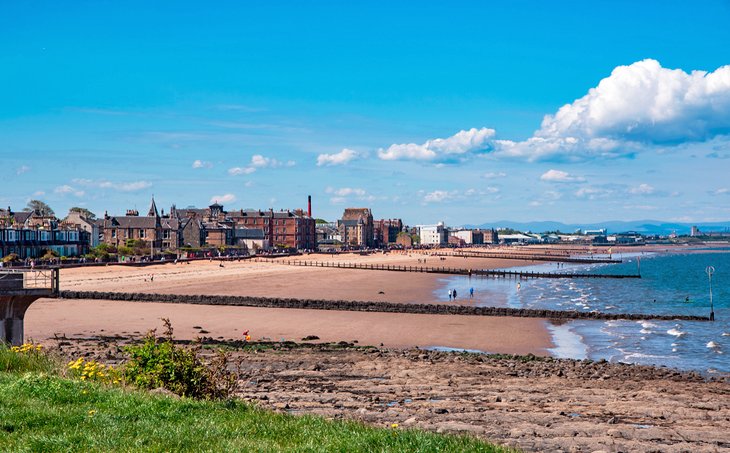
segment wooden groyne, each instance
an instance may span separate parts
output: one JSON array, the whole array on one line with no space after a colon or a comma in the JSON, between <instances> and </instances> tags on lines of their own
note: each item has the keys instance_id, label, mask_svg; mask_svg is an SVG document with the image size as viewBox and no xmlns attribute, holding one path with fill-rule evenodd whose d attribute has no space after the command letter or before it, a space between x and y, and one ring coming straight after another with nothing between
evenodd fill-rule
<instances>
[{"instance_id":1,"label":"wooden groyne","mask_svg":"<svg viewBox=\"0 0 730 453\"><path fill-rule=\"evenodd\" d=\"M525 317L550 319L637 320L653 320L670 321L674 320L693 321L709 321L709 317L681 315L665 315L591 312L509 308L501 307L480 307L452 304L420 304L366 301L278 298L241 296L197 295L77 291L61 291L60 297L70 299L109 300L137 302L234 306L273 308L303 309L420 314Z\"/></svg>"},{"instance_id":2,"label":"wooden groyne","mask_svg":"<svg viewBox=\"0 0 730 453\"><path fill-rule=\"evenodd\" d=\"M426 253L432 256L457 257L484 258L491 258L513 260L536 261L561 262L581 264L615 264L623 262L619 259L603 258L584 256L575 256L555 254L508 253L490 252L463 252L462 251L450 253L438 252Z\"/></svg>"},{"instance_id":3,"label":"wooden groyne","mask_svg":"<svg viewBox=\"0 0 730 453\"><path fill-rule=\"evenodd\" d=\"M275 263L293 266L350 269L402 272L425 273L504 278L517 278L521 279L538 278L589 278L612 279L641 278L640 274L603 274L560 272L518 271L506 270L488 270L442 267L417 266L336 262L296 260L276 260ZM255 262L268 262L270 261L256 257Z\"/></svg>"}]
</instances>

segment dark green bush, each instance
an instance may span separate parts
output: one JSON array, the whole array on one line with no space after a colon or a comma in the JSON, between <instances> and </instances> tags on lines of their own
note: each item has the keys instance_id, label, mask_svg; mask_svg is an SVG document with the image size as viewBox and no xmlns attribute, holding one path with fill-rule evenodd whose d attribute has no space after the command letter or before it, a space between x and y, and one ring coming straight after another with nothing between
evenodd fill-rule
<instances>
[{"instance_id":1,"label":"dark green bush","mask_svg":"<svg viewBox=\"0 0 730 453\"><path fill-rule=\"evenodd\" d=\"M235 388L236 375L229 370L229 356L223 351L218 351L216 356L207 363L203 361L199 343L189 348L176 345L173 340L173 333L169 320L163 319L166 326L166 332L162 338L158 338L153 330L146 336L141 344L128 346L125 348L130 357L124 366L124 372L127 382L146 389L164 388L178 395L200 399L220 399L230 397Z\"/></svg>"}]
</instances>

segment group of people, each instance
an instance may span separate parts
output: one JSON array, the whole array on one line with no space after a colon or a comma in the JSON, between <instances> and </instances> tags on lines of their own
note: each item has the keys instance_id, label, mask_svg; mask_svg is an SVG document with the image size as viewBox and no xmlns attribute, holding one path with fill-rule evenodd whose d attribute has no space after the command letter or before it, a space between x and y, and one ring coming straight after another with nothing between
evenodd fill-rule
<instances>
[{"instance_id":1,"label":"group of people","mask_svg":"<svg viewBox=\"0 0 730 453\"><path fill-rule=\"evenodd\" d=\"M457 296L457 292L456 289L450 289L448 292L449 300L456 300ZM469 297L470 299L474 297L474 289L472 286L469 290Z\"/></svg>"}]
</instances>

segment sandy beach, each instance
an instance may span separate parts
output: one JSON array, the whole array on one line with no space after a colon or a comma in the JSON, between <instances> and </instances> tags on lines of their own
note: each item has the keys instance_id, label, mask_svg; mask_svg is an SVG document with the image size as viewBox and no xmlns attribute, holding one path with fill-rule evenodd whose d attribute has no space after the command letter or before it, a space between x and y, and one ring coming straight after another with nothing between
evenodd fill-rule
<instances>
[{"instance_id":1,"label":"sandy beach","mask_svg":"<svg viewBox=\"0 0 730 453\"><path fill-rule=\"evenodd\" d=\"M263 308L131 303L133 302L46 299L33 303L26 316L26 336L42 341L58 334L73 336L143 333L160 325L160 317L170 317L181 339L191 339L200 335L200 326L212 337L238 338L243 330L251 329L253 339L298 340L313 334L324 342L355 341L362 345L382 345L395 348L439 346L502 353L531 353L545 355L553 344L544 320L536 319L350 312ZM64 269L61 273L61 288L65 290L132 292L152 292L162 294L241 295L255 296L380 301L407 303L433 303L439 300L434 293L439 286L440 276L432 274L286 266L275 261L245 261L220 262L196 261L189 264L165 264L143 267L109 266ZM444 260L419 254L378 254L368 255L345 254L341 255L307 255L298 259L360 263L459 267L478 269L493 269L527 264L520 260L448 258ZM458 302L468 304L468 298Z\"/></svg>"}]
</instances>

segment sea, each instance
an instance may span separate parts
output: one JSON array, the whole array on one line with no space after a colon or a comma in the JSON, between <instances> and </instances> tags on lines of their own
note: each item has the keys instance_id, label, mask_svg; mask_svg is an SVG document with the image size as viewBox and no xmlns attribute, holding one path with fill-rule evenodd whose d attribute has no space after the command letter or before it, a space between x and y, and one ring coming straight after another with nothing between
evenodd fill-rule
<instances>
[{"instance_id":1,"label":"sea","mask_svg":"<svg viewBox=\"0 0 730 453\"><path fill-rule=\"evenodd\" d=\"M706 271L709 266L713 266L712 285L715 322L668 321L629 321L577 320L548 322L555 347L548 351L555 357L656 365L701 372L706 375L727 375L730 371L730 248L707 248L685 252L657 252L613 254L612 258L620 258L623 262L619 264L563 264L549 263L509 269L515 270L566 272L587 272L605 274L641 274L641 279L508 279L456 276L443 279L435 297L448 304L448 289L456 289L458 302L478 306L502 306L520 308L672 315L690 315L709 316L711 310L710 297L710 282ZM469 299L469 288L474 288L474 299Z\"/></svg>"}]
</instances>

